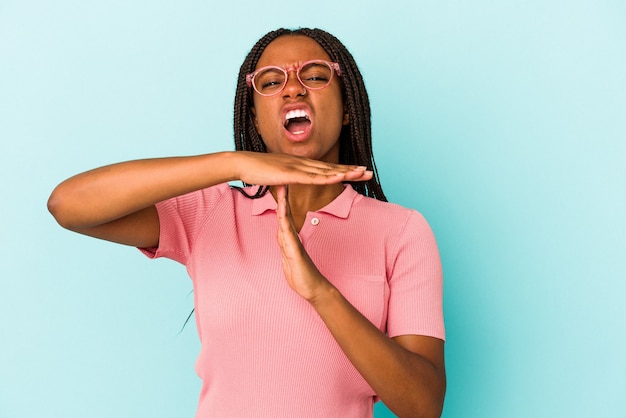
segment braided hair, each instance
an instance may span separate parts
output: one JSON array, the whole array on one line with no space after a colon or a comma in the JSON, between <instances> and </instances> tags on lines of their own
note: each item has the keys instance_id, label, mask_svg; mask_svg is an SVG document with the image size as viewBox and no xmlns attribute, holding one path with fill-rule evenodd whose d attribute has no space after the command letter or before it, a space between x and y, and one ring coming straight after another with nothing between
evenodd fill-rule
<instances>
[{"instance_id":1,"label":"braided hair","mask_svg":"<svg viewBox=\"0 0 626 418\"><path fill-rule=\"evenodd\" d=\"M336 37L320 29L301 28L293 30L283 28L268 33L257 42L248 54L240 68L237 84L234 108L234 137L236 150L266 152L266 147L256 129L251 111L252 101L252 89L247 86L246 75L254 71L259 60L266 47L278 37L288 35L302 35L312 38L324 49L333 61L339 63L342 74L340 78L342 93L349 116L349 124L342 127L339 140L340 144L339 164L366 166L374 173L372 179L366 182L350 182L356 191L364 195L383 201L387 200L382 190L373 156L369 99L363 79L354 59L348 50ZM260 197L269 189L261 187L253 197Z\"/></svg>"}]
</instances>

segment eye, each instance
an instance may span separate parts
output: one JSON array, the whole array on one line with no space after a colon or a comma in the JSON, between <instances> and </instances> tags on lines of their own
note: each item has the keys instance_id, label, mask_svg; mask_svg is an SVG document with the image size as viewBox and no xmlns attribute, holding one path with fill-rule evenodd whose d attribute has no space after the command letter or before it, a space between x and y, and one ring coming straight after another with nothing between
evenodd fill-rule
<instances>
[{"instance_id":1,"label":"eye","mask_svg":"<svg viewBox=\"0 0 626 418\"><path fill-rule=\"evenodd\" d=\"M324 63L310 63L303 67L300 71L300 78L306 85L310 87L317 88L324 86L329 83L331 77L332 71L330 67Z\"/></svg>"},{"instance_id":2,"label":"eye","mask_svg":"<svg viewBox=\"0 0 626 418\"><path fill-rule=\"evenodd\" d=\"M280 80L276 79L273 79L269 80L264 80L261 85L261 88L266 89L266 88L270 88L274 86L281 85L282 83Z\"/></svg>"},{"instance_id":3,"label":"eye","mask_svg":"<svg viewBox=\"0 0 626 418\"><path fill-rule=\"evenodd\" d=\"M285 81L285 77L284 73L280 70L275 68L271 68L260 71L254 78L254 83L257 89L264 93L268 93L277 90L281 88Z\"/></svg>"},{"instance_id":4,"label":"eye","mask_svg":"<svg viewBox=\"0 0 626 418\"><path fill-rule=\"evenodd\" d=\"M327 74L320 73L316 74L314 73L310 73L303 77L304 80L313 81L327 81L329 77Z\"/></svg>"}]
</instances>

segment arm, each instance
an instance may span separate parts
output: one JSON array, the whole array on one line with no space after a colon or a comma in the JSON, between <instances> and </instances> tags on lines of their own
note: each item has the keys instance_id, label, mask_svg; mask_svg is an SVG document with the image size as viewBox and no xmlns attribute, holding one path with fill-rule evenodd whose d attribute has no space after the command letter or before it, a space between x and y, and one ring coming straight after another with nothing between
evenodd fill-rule
<instances>
[{"instance_id":1,"label":"arm","mask_svg":"<svg viewBox=\"0 0 626 418\"><path fill-rule=\"evenodd\" d=\"M187 157L177 157L131 161L102 167L74 176L57 186L48 200L48 208L59 224L68 229L91 236L138 247L153 247L158 244L159 234L158 216L154 205L158 202L196 190L233 180L240 180L252 184L270 185L287 183L324 184L336 183L346 180L355 181L364 175L364 171L355 167L320 162L287 155L246 152L226 152Z\"/></svg>"},{"instance_id":2,"label":"arm","mask_svg":"<svg viewBox=\"0 0 626 418\"><path fill-rule=\"evenodd\" d=\"M446 385L444 361L444 343L440 339L414 335L404 335L391 339L386 336L346 300L332 284L320 274L301 245L293 225L284 187L278 187L277 191L279 226L278 241L282 251L283 265L288 282L292 288L308 301L316 310L341 348L355 367L372 387L383 402L400 417L439 417L442 411Z\"/></svg>"},{"instance_id":3,"label":"arm","mask_svg":"<svg viewBox=\"0 0 626 418\"><path fill-rule=\"evenodd\" d=\"M350 361L372 387L383 402L399 417L439 417L442 410L446 384L444 361L444 343L440 339L414 335L405 335L390 339L385 335L347 301L333 286L322 289L311 302Z\"/></svg>"}]
</instances>

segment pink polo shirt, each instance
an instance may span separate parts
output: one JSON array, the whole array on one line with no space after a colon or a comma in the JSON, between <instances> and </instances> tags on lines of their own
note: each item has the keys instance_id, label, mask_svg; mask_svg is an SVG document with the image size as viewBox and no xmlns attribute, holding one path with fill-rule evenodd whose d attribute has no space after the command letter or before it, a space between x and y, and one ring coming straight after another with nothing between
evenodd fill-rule
<instances>
[{"instance_id":1,"label":"pink polo shirt","mask_svg":"<svg viewBox=\"0 0 626 418\"><path fill-rule=\"evenodd\" d=\"M162 202L157 205L161 227L159 248L142 250L151 257L168 257L185 265L193 282L196 321L201 342L201 350L195 369L202 380L197 417L371 417L375 393L348 360L314 309L288 286L284 276L277 240L276 202L270 193L255 201L223 184ZM300 234L303 245L318 268L360 312L390 337L407 334L424 335L444 339L442 304L442 274L436 242L428 224L418 212L363 196L347 185L342 194L323 209L308 213Z\"/></svg>"}]
</instances>

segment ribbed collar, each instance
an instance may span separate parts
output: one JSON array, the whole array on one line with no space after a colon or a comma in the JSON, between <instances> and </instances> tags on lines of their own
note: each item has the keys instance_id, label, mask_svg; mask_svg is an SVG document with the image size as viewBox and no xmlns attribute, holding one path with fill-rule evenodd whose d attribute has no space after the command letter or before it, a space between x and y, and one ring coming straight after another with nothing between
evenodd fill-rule
<instances>
[{"instance_id":1,"label":"ribbed collar","mask_svg":"<svg viewBox=\"0 0 626 418\"><path fill-rule=\"evenodd\" d=\"M316 212L324 212L340 218L347 218L351 208L356 199L359 194L355 191L351 185L346 185L343 192L327 205ZM253 200L251 214L254 216L260 215L269 210L276 212L277 204L270 191L263 196L263 197Z\"/></svg>"}]
</instances>

